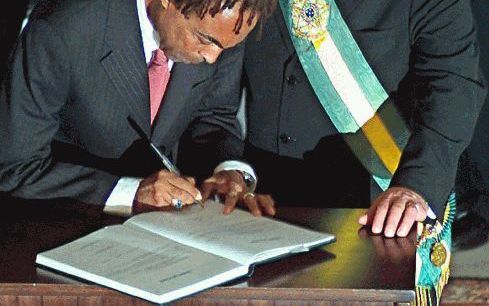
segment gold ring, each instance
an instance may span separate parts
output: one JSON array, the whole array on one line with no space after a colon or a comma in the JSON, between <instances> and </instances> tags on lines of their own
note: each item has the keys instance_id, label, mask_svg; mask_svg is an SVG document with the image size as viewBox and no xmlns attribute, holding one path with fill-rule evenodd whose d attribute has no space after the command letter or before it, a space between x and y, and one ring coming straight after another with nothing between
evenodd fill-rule
<instances>
[{"instance_id":1,"label":"gold ring","mask_svg":"<svg viewBox=\"0 0 489 306\"><path fill-rule=\"evenodd\" d=\"M243 195L243 199L245 200L250 197L252 198L255 197L255 194L251 192L248 192Z\"/></svg>"}]
</instances>

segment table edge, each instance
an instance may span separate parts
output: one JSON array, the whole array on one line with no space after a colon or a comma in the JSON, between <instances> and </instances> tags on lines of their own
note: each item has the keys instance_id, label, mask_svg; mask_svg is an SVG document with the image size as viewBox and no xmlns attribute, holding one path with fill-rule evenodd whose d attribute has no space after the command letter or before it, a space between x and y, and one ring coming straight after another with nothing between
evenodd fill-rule
<instances>
[{"instance_id":1,"label":"table edge","mask_svg":"<svg viewBox=\"0 0 489 306\"><path fill-rule=\"evenodd\" d=\"M301 300L305 301L310 300L322 300L341 299L346 298L352 300L364 300L380 302L394 301L395 302L412 302L415 298L415 290L411 290L345 289L319 288L269 288L265 287L255 288L214 287L190 296L197 298L259 299L268 300L278 299ZM134 297L112 289L95 285L83 284L78 285L70 284L49 284L27 283L4 283L0 285L0 296L70 296L87 297L92 296L115 297L126 296L132 298Z\"/></svg>"}]
</instances>

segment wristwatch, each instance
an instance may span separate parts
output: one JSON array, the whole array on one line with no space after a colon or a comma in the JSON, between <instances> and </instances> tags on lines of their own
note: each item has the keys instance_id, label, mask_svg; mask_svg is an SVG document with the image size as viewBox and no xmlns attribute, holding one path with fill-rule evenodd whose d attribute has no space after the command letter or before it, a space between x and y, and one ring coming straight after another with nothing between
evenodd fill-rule
<instances>
[{"instance_id":1,"label":"wristwatch","mask_svg":"<svg viewBox=\"0 0 489 306\"><path fill-rule=\"evenodd\" d=\"M250 174L245 171L235 170L238 172L242 175L246 188L245 192L248 193L252 193L255 191L256 187L256 179Z\"/></svg>"},{"instance_id":2,"label":"wristwatch","mask_svg":"<svg viewBox=\"0 0 489 306\"><path fill-rule=\"evenodd\" d=\"M233 170L239 172L242 176L244 180L245 186L246 188L245 193L253 193L256 188L257 180L255 172L251 166L244 162L235 160L229 160L220 163L214 170L213 174L215 174L221 171L229 171Z\"/></svg>"}]
</instances>

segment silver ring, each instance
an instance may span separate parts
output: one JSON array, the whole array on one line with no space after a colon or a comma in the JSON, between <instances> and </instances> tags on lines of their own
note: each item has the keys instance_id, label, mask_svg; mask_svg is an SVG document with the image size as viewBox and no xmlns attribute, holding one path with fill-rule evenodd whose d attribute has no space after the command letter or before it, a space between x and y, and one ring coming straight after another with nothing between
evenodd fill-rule
<instances>
[{"instance_id":1,"label":"silver ring","mask_svg":"<svg viewBox=\"0 0 489 306\"><path fill-rule=\"evenodd\" d=\"M182 200L174 198L171 201L172 206L176 209L178 210L182 208L183 207L183 203Z\"/></svg>"}]
</instances>

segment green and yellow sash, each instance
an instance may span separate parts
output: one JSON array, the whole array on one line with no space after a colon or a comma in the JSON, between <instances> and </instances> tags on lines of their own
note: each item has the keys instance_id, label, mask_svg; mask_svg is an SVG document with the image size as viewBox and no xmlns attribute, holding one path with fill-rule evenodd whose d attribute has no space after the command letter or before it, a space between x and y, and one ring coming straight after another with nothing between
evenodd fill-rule
<instances>
[{"instance_id":1,"label":"green and yellow sash","mask_svg":"<svg viewBox=\"0 0 489 306\"><path fill-rule=\"evenodd\" d=\"M371 174L382 190L386 190L399 164L400 158L410 136L410 130L393 104L387 103L388 95L368 63L345 22L334 0L279 0L291 38L302 66L324 110L362 164ZM438 303L442 288L448 277L448 271L451 223L455 208L455 198L453 194L448 201L447 210L443 223L434 226L419 224L417 256L418 261L416 277L417 304Z\"/></svg>"}]
</instances>

